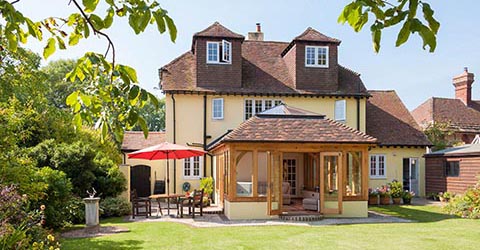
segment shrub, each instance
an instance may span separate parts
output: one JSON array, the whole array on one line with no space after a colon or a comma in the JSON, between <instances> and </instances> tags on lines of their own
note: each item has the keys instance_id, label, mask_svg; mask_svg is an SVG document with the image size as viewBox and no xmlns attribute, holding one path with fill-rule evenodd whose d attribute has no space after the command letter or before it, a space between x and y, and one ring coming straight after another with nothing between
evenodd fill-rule
<instances>
[{"instance_id":1,"label":"shrub","mask_svg":"<svg viewBox=\"0 0 480 250\"><path fill-rule=\"evenodd\" d=\"M200 189L204 189L204 193L208 195L209 197L213 192L213 178L211 177L205 177L200 180Z\"/></svg>"},{"instance_id":2,"label":"shrub","mask_svg":"<svg viewBox=\"0 0 480 250\"><path fill-rule=\"evenodd\" d=\"M474 187L470 187L463 195L457 195L451 198L449 202L444 208L448 213L466 218L479 219L480 217L480 180Z\"/></svg>"},{"instance_id":3,"label":"shrub","mask_svg":"<svg viewBox=\"0 0 480 250\"><path fill-rule=\"evenodd\" d=\"M108 197L103 200L101 200L100 204L100 208L102 217L106 218L107 217L117 217L127 215L130 213L130 204L125 198L121 197Z\"/></svg>"},{"instance_id":4,"label":"shrub","mask_svg":"<svg viewBox=\"0 0 480 250\"><path fill-rule=\"evenodd\" d=\"M392 182L388 184L390 190L389 193L390 194L392 198L398 198L402 197L403 193L403 187L402 183L398 182L397 180L393 180Z\"/></svg>"},{"instance_id":5,"label":"shrub","mask_svg":"<svg viewBox=\"0 0 480 250\"><path fill-rule=\"evenodd\" d=\"M72 224L80 224L85 222L85 205L83 199L77 196L72 196L67 203L65 207L66 207L66 212L67 216L66 218L67 222L71 223Z\"/></svg>"}]
</instances>

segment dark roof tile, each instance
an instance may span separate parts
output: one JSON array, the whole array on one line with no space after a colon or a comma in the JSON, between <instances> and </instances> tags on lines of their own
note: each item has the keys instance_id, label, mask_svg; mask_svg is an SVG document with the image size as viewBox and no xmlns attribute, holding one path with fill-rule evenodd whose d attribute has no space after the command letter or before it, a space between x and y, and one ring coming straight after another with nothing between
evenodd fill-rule
<instances>
[{"instance_id":1,"label":"dark roof tile","mask_svg":"<svg viewBox=\"0 0 480 250\"><path fill-rule=\"evenodd\" d=\"M125 131L124 137L121 148L122 151L134 151L138 150L159 144L166 141L166 137L165 132L154 132L150 131L146 140L142 131Z\"/></svg>"}]
</instances>

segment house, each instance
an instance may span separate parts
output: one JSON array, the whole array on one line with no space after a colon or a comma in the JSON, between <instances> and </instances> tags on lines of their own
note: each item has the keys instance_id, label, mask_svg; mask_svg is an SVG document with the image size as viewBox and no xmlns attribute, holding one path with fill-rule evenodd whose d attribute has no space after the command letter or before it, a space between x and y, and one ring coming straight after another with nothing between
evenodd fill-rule
<instances>
[{"instance_id":1,"label":"house","mask_svg":"<svg viewBox=\"0 0 480 250\"><path fill-rule=\"evenodd\" d=\"M463 145L438 151L430 153L425 155L426 163L426 192L429 193L449 192L458 194L466 191L468 187L474 186L478 182L478 178L480 175L480 144L467 144Z\"/></svg>"},{"instance_id":2,"label":"house","mask_svg":"<svg viewBox=\"0 0 480 250\"><path fill-rule=\"evenodd\" d=\"M480 100L472 100L471 91L474 80L474 74L468 71L466 67L463 73L453 78L453 84L455 88L455 98L450 98L432 97L420 105L412 111L412 115L419 125L424 129L434 123L443 124L446 128L454 133L450 134L445 139L453 144L458 142L468 144L472 142L476 134L480 134Z\"/></svg>"},{"instance_id":3,"label":"house","mask_svg":"<svg viewBox=\"0 0 480 250\"><path fill-rule=\"evenodd\" d=\"M161 68L159 72L161 89L166 94L166 140L174 143L200 147L210 152L206 156L170 162L174 172L170 190L181 194L183 183L188 182L194 188L199 186L199 178L212 175L215 180L214 200L216 204L223 206L225 214L230 219L258 219L305 212L338 217L367 217L368 188L386 184L394 179L403 180L406 174L409 188L417 188L420 195L424 195L424 162L421 157L429 143L394 91L367 91L359 74L338 63L338 49L341 41L309 28L289 42L266 41L258 23L256 32L250 32L247 38L228 29L217 22L205 29L194 34L191 49Z\"/></svg>"}]
</instances>

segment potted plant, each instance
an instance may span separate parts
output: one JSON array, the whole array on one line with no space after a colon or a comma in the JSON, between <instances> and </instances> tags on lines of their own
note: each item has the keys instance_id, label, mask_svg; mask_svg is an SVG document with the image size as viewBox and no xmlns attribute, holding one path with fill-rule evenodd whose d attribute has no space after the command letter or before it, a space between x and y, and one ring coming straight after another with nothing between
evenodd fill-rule
<instances>
[{"instance_id":1,"label":"potted plant","mask_svg":"<svg viewBox=\"0 0 480 250\"><path fill-rule=\"evenodd\" d=\"M378 205L379 201L378 195L379 195L378 189L379 189L378 187L374 189L370 188L369 189L369 197L368 204L371 205Z\"/></svg>"},{"instance_id":2,"label":"potted plant","mask_svg":"<svg viewBox=\"0 0 480 250\"><path fill-rule=\"evenodd\" d=\"M389 185L390 190L389 192L394 204L400 204L404 190L403 192L403 187L402 183L398 182L397 180L393 180Z\"/></svg>"},{"instance_id":3,"label":"potted plant","mask_svg":"<svg viewBox=\"0 0 480 250\"><path fill-rule=\"evenodd\" d=\"M440 192L438 195L439 198L441 202L449 202L450 198L452 198L452 193L451 193L447 191L445 192Z\"/></svg>"},{"instance_id":4,"label":"potted plant","mask_svg":"<svg viewBox=\"0 0 480 250\"><path fill-rule=\"evenodd\" d=\"M406 204L411 204L411 200L414 195L415 197L415 193L413 191L409 191L407 190L403 192L403 197L402 195L403 201L403 203Z\"/></svg>"},{"instance_id":5,"label":"potted plant","mask_svg":"<svg viewBox=\"0 0 480 250\"><path fill-rule=\"evenodd\" d=\"M208 206L211 202L211 196L213 192L213 178L211 177L205 177L200 180L200 188L204 190L204 194L203 203Z\"/></svg>"},{"instance_id":6,"label":"potted plant","mask_svg":"<svg viewBox=\"0 0 480 250\"><path fill-rule=\"evenodd\" d=\"M380 198L380 204L383 205L389 205L390 203L390 195L389 191L390 191L388 186L387 185L383 185L384 186L380 186L382 187L378 189L378 193Z\"/></svg>"}]
</instances>

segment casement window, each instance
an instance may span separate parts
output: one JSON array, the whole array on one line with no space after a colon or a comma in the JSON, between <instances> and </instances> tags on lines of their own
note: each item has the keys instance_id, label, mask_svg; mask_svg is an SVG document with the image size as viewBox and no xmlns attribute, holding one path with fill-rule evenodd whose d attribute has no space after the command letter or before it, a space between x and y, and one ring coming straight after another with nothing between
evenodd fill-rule
<instances>
[{"instance_id":1,"label":"casement window","mask_svg":"<svg viewBox=\"0 0 480 250\"><path fill-rule=\"evenodd\" d=\"M231 43L225 40L220 41L222 42L207 42L207 63L224 64L230 64L231 62L232 52Z\"/></svg>"},{"instance_id":2,"label":"casement window","mask_svg":"<svg viewBox=\"0 0 480 250\"><path fill-rule=\"evenodd\" d=\"M370 155L370 177L373 178L386 178L386 156L384 155Z\"/></svg>"},{"instance_id":3,"label":"casement window","mask_svg":"<svg viewBox=\"0 0 480 250\"><path fill-rule=\"evenodd\" d=\"M224 99L222 98L216 98L212 100L212 119L218 120L222 120L224 117Z\"/></svg>"},{"instance_id":4,"label":"casement window","mask_svg":"<svg viewBox=\"0 0 480 250\"><path fill-rule=\"evenodd\" d=\"M283 102L280 100L276 100L268 99L270 100L260 99L246 99L244 105L244 119L246 120L258 113L262 112L266 110L274 107L281 104Z\"/></svg>"},{"instance_id":5,"label":"casement window","mask_svg":"<svg viewBox=\"0 0 480 250\"><path fill-rule=\"evenodd\" d=\"M459 175L460 168L459 167L459 161L446 161L445 164L445 176L450 177L458 177Z\"/></svg>"},{"instance_id":6,"label":"casement window","mask_svg":"<svg viewBox=\"0 0 480 250\"><path fill-rule=\"evenodd\" d=\"M183 177L186 179L196 179L201 177L201 174L202 156L194 156L196 157L187 158L183 159Z\"/></svg>"},{"instance_id":7,"label":"casement window","mask_svg":"<svg viewBox=\"0 0 480 250\"><path fill-rule=\"evenodd\" d=\"M346 121L346 100L336 100L335 103L335 113L334 111L335 120L339 122L345 123Z\"/></svg>"},{"instance_id":8,"label":"casement window","mask_svg":"<svg viewBox=\"0 0 480 250\"><path fill-rule=\"evenodd\" d=\"M308 67L319 67L328 68L329 66L329 47L325 46L306 46L305 49L305 66Z\"/></svg>"}]
</instances>

